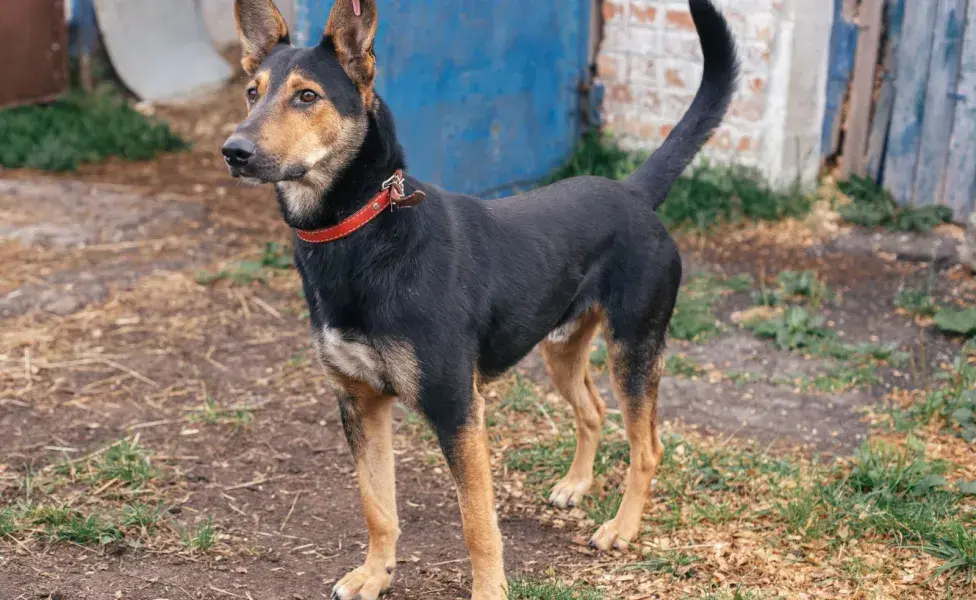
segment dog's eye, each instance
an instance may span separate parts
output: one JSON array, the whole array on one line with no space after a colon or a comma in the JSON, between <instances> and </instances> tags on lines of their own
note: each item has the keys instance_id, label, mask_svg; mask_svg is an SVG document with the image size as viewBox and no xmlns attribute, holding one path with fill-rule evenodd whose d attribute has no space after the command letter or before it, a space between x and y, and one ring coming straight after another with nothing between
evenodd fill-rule
<instances>
[{"instance_id":1,"label":"dog's eye","mask_svg":"<svg viewBox=\"0 0 976 600\"><path fill-rule=\"evenodd\" d=\"M258 92L256 88L249 88L246 92L246 96L249 102L255 102L258 98Z\"/></svg>"},{"instance_id":2,"label":"dog's eye","mask_svg":"<svg viewBox=\"0 0 976 600\"><path fill-rule=\"evenodd\" d=\"M299 93L298 97L301 102L308 104L314 102L318 99L318 94L313 91L309 90L304 90Z\"/></svg>"}]
</instances>

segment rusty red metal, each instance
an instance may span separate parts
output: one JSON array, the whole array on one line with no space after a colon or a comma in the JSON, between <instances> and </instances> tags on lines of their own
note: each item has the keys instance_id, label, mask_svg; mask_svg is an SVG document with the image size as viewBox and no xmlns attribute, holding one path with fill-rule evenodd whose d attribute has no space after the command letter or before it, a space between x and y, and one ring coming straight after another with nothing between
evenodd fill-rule
<instances>
[{"instance_id":1,"label":"rusty red metal","mask_svg":"<svg viewBox=\"0 0 976 600\"><path fill-rule=\"evenodd\" d=\"M0 107L50 100L67 91L70 83L68 71L67 30L63 0L0 0L0 80L4 81L0 88Z\"/></svg>"}]
</instances>

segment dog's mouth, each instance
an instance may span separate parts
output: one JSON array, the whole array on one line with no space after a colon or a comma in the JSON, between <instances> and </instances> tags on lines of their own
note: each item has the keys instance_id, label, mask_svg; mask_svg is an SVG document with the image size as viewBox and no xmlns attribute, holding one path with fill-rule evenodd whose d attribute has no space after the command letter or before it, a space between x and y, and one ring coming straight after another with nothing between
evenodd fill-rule
<instances>
[{"instance_id":1,"label":"dog's mouth","mask_svg":"<svg viewBox=\"0 0 976 600\"><path fill-rule=\"evenodd\" d=\"M308 172L308 168L304 166L295 166L283 168L276 168L268 169L255 167L250 165L241 167L227 165L231 176L237 179L241 179L243 183L254 184L271 184L299 180L305 177Z\"/></svg>"}]
</instances>

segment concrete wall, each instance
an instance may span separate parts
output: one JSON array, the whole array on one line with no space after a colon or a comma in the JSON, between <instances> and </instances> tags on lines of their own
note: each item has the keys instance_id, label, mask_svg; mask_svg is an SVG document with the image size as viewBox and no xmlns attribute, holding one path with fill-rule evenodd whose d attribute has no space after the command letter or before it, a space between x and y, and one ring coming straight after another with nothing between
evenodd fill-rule
<instances>
[{"instance_id":1,"label":"concrete wall","mask_svg":"<svg viewBox=\"0 0 976 600\"><path fill-rule=\"evenodd\" d=\"M233 11L234 0L198 0L208 29L218 47L226 46L237 42L237 35ZM295 26L295 0L276 0L276 4L291 28Z\"/></svg>"},{"instance_id":2,"label":"concrete wall","mask_svg":"<svg viewBox=\"0 0 976 600\"><path fill-rule=\"evenodd\" d=\"M807 184L815 183L820 163L820 131L822 126L833 3L822 0L715 0L726 15L737 38L742 64L741 85L726 121L706 148L705 155L712 161L745 164L759 167L776 185L787 185L799 178ZM687 3L673 0L604 0L602 7L604 25L603 40L598 57L598 77L607 89L602 113L608 128L630 149L653 149L663 140L687 109L700 81L702 70L701 52Z\"/></svg>"}]
</instances>

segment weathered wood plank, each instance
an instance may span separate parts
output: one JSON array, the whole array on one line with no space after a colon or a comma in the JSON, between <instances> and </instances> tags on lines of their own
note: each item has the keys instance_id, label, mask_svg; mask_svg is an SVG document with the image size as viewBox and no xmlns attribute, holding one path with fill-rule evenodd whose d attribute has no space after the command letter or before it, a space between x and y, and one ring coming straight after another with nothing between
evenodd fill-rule
<instances>
[{"instance_id":1,"label":"weathered wood plank","mask_svg":"<svg viewBox=\"0 0 976 600\"><path fill-rule=\"evenodd\" d=\"M905 0L888 0L885 15L887 34L883 64L884 76L875 106L868 143L866 162L866 176L881 184L883 174L882 169L891 121L895 95L894 79L895 71L895 54L900 42L904 16Z\"/></svg>"},{"instance_id":2,"label":"weathered wood plank","mask_svg":"<svg viewBox=\"0 0 976 600\"><path fill-rule=\"evenodd\" d=\"M896 67L895 82L896 94L892 117L892 124L885 163L885 179L886 185L898 201L905 204L911 204L920 144L928 75L927 67L931 62L933 34L936 12L931 5L931 0L906 0L904 21L901 42L896 54Z\"/></svg>"},{"instance_id":3,"label":"weathered wood plank","mask_svg":"<svg viewBox=\"0 0 976 600\"><path fill-rule=\"evenodd\" d=\"M853 20L855 0L833 0L835 5L833 26L830 45L830 63L827 86L825 112L822 140L822 152L824 156L833 156L838 148L844 103L847 93L851 74L853 69L858 30Z\"/></svg>"},{"instance_id":4,"label":"weathered wood plank","mask_svg":"<svg viewBox=\"0 0 976 600\"><path fill-rule=\"evenodd\" d=\"M936 20L926 96L918 163L916 171L913 196L915 204L937 204L942 202L946 168L949 158L949 150L956 105L956 89L959 74L967 0L938 0Z\"/></svg>"},{"instance_id":5,"label":"weathered wood plank","mask_svg":"<svg viewBox=\"0 0 976 600\"><path fill-rule=\"evenodd\" d=\"M949 151L950 159L946 174L945 189L945 203L954 208L956 220L961 220L976 210L976 3L971 0L968 13L963 45L963 58L955 97L956 101L954 125Z\"/></svg>"},{"instance_id":6,"label":"weathered wood plank","mask_svg":"<svg viewBox=\"0 0 976 600\"><path fill-rule=\"evenodd\" d=\"M866 147L872 109L879 49L883 26L884 0L862 0L858 21L860 26L847 119L847 125L840 167L840 177L845 180L852 174L863 176L866 172Z\"/></svg>"}]
</instances>

